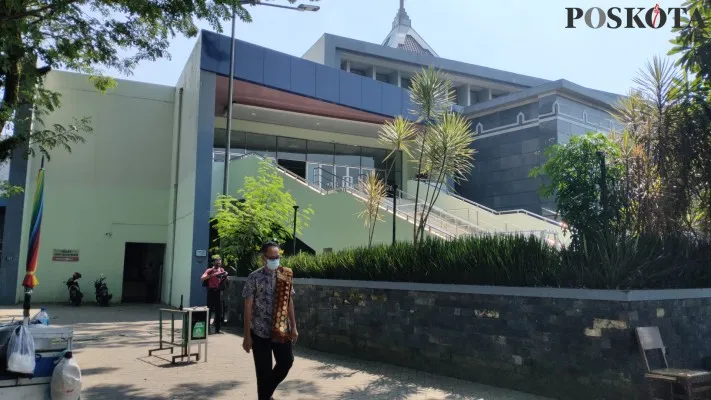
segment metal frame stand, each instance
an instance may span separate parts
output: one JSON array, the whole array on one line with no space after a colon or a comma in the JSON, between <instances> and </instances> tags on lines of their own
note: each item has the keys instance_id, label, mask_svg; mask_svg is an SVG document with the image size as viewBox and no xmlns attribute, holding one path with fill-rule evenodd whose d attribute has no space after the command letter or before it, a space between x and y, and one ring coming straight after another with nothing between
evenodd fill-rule
<instances>
[{"instance_id":1,"label":"metal frame stand","mask_svg":"<svg viewBox=\"0 0 711 400\"><path fill-rule=\"evenodd\" d=\"M196 362L201 360L204 345L204 361L207 363L209 327L209 307L195 307L193 308L185 308L181 310L171 309L159 309L159 348L149 350L148 355L152 356L154 352L169 350L172 355L176 347L180 348L180 355L173 355L171 363L175 364L177 359L191 361L191 357L195 356ZM204 338L200 339L194 339L192 334L193 318L193 312L204 312L206 316ZM169 313L171 316L170 341L163 340L163 313ZM182 325L179 341L176 342L175 323L175 318L176 314L180 314ZM198 353L191 353L193 345L198 345Z\"/></svg>"}]
</instances>

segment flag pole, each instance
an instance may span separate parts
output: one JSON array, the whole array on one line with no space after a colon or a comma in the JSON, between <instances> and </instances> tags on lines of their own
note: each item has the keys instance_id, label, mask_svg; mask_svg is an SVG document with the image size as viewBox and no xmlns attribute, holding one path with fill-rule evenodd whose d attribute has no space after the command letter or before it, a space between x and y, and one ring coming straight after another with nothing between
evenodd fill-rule
<instances>
[{"instance_id":1,"label":"flag pole","mask_svg":"<svg viewBox=\"0 0 711 400\"><path fill-rule=\"evenodd\" d=\"M23 283L24 288L23 313L23 323L28 326L29 322L31 305L31 298L36 280L35 275L38 252L39 226L35 227L41 220L42 205L40 204L33 204L33 218L30 228L30 241L28 244L28 257L26 264L35 263L34 271L28 272ZM43 190L43 183L39 179L35 193L35 203L39 200L42 201L38 192ZM44 167L45 158L42 156L41 160L39 176L40 176ZM36 227L37 232L32 233Z\"/></svg>"}]
</instances>

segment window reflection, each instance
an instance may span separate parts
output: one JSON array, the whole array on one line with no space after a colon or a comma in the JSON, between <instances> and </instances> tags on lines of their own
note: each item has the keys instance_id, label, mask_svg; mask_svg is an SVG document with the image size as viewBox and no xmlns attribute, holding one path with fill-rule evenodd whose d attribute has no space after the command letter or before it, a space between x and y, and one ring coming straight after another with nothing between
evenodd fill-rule
<instances>
[{"instance_id":1,"label":"window reflection","mask_svg":"<svg viewBox=\"0 0 711 400\"><path fill-rule=\"evenodd\" d=\"M277 136L265 135L250 133L246 133L246 148L247 152L255 153L267 158L275 159L277 150Z\"/></svg>"},{"instance_id":2,"label":"window reflection","mask_svg":"<svg viewBox=\"0 0 711 400\"><path fill-rule=\"evenodd\" d=\"M368 174L373 171L390 186L396 184L401 186L402 160L401 151L391 155L389 150L277 136L245 132L233 131L230 139L232 159L239 155L254 153L267 158L275 159L281 167L317 186L327 190L354 186ZM214 139L214 161L223 162L226 133L225 129L216 129ZM385 176L390 169L390 176Z\"/></svg>"}]
</instances>

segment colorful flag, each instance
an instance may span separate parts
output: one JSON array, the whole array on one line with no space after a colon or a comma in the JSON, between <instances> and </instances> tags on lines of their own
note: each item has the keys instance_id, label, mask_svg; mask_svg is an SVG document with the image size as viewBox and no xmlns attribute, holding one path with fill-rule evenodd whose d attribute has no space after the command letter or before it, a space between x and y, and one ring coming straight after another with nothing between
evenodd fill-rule
<instances>
[{"instance_id":1,"label":"colorful flag","mask_svg":"<svg viewBox=\"0 0 711 400\"><path fill-rule=\"evenodd\" d=\"M38 262L38 255L40 239L40 232L43 210L44 168L43 169L44 160L42 160L42 166L38 172L37 185L34 197L31 222L26 267L26 275L23 281L23 285L26 289L31 290L39 283L35 275Z\"/></svg>"}]
</instances>

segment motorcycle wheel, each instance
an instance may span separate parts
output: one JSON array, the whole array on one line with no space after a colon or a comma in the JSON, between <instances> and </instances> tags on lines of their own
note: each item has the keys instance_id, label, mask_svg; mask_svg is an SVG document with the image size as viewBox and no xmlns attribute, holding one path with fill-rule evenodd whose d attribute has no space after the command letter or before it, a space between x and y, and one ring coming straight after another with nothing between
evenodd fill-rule
<instances>
[{"instance_id":1,"label":"motorcycle wheel","mask_svg":"<svg viewBox=\"0 0 711 400\"><path fill-rule=\"evenodd\" d=\"M70 288L70 301L72 305L76 306L80 306L82 302L82 296L80 295L76 289L72 288L71 290Z\"/></svg>"}]
</instances>

